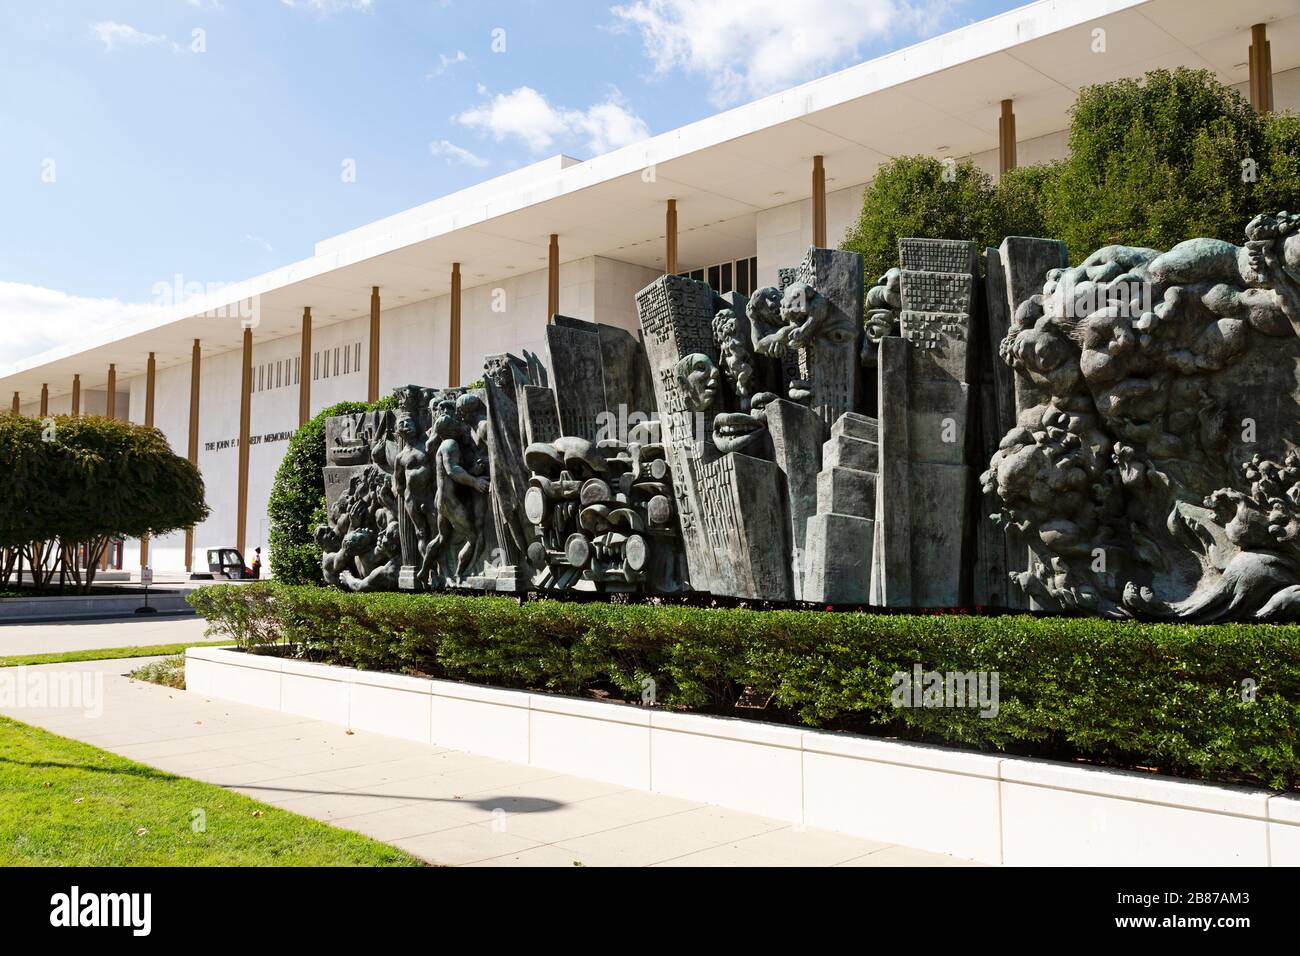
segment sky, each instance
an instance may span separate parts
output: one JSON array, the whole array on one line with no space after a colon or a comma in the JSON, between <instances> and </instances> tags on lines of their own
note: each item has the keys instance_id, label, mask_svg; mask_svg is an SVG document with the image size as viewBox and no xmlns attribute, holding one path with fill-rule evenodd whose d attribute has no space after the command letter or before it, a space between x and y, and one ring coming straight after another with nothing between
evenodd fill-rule
<instances>
[{"instance_id":1,"label":"sky","mask_svg":"<svg viewBox=\"0 0 1300 956\"><path fill-rule=\"evenodd\" d=\"M583 160L1019 6L1020 0L463 0L5 0L0 7L0 240L0 367L75 340L90 329L138 320L171 303L178 287L236 282L312 255L314 242L561 152Z\"/></svg>"}]
</instances>

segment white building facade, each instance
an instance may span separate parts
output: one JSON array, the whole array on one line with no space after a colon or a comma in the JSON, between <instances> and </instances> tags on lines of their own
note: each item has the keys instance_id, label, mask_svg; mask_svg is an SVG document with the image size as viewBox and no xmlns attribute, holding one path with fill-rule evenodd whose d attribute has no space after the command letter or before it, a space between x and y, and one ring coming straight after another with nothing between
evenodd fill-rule
<instances>
[{"instance_id":1,"label":"white building facade","mask_svg":"<svg viewBox=\"0 0 1300 956\"><path fill-rule=\"evenodd\" d=\"M814 241L836 246L861 211L863 193L879 165L906 153L968 158L987 171L1064 157L1069 107L1082 86L1178 65L1210 69L1246 94L1258 88L1249 75L1262 35L1270 46L1273 109L1300 109L1300 6L1293 0L1248 0L1230 9L1219 0L1044 0L588 161L559 156L318 243L311 258L171 308L163 318L90 336L88 341L0 368L0 390L24 416L71 413L75 379L80 414L103 414L108 407L108 368L113 366L115 416L143 422L150 354L155 363L154 422L181 456L191 447L192 354L200 349L196 454L212 515L194 531L195 566L202 565L201 547L242 546L247 554L268 542L267 500L288 439L301 422L304 390L307 413L405 385L463 385L481 378L486 355L529 350L545 359L545 328L552 312L638 331L634 294L665 271L716 270L717 282L746 291L776 282L777 268L796 265ZM147 561L160 573L186 568L185 533L153 539ZM999 135L999 118L1011 110L1015 118L1012 153ZM245 396L248 403L246 472L239 453ZM459 326L453 334L453 268L459 271ZM128 542L123 565L135 569L139 548ZM310 344L304 347L305 309L311 309ZM817 156L825 171L823 186L812 172ZM378 289L378 323L372 321L372 294Z\"/></svg>"}]
</instances>

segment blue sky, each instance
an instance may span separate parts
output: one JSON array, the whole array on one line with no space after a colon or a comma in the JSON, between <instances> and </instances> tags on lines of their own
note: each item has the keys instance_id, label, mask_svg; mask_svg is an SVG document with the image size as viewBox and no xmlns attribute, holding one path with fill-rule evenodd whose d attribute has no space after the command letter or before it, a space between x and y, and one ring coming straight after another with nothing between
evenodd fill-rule
<instances>
[{"instance_id":1,"label":"blue sky","mask_svg":"<svg viewBox=\"0 0 1300 956\"><path fill-rule=\"evenodd\" d=\"M513 0L7 0L0 9L0 240L0 365L73 339L88 327L133 319L157 307L157 283L236 281L311 255L313 242L561 151L583 159L1020 5L1013 0L627 0L616 2ZM354 181L344 181L347 161L356 164Z\"/></svg>"}]
</instances>

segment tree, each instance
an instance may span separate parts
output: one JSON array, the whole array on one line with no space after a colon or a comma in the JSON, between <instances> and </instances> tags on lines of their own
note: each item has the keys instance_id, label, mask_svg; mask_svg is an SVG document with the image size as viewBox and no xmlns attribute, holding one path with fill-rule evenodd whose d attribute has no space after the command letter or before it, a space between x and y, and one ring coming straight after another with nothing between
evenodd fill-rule
<instances>
[{"instance_id":1,"label":"tree","mask_svg":"<svg viewBox=\"0 0 1300 956\"><path fill-rule=\"evenodd\" d=\"M1046 188L1056 173L1056 165L1027 167L1006 173L997 184L971 161L940 160L927 156L901 156L882 166L864 193L861 215L842 241L841 247L864 255L864 279L869 286L889 269L898 266L898 239L908 237L975 240L979 247L998 244L1005 235L1042 235L1045 230L1042 203Z\"/></svg>"},{"instance_id":2,"label":"tree","mask_svg":"<svg viewBox=\"0 0 1300 956\"><path fill-rule=\"evenodd\" d=\"M1071 110L1068 157L1060 162L1022 167L1007 172L996 184L968 160L957 162L922 156L902 156L882 166L864 194L862 212L841 246L863 254L867 285L898 263L897 240L905 236L975 240L980 246L997 245L1008 235L1028 235L1065 240L1072 261L1079 261L1097 249L1113 243L1168 249L1187 238L1206 236L1240 244L1244 227L1257 213L1300 208L1300 118L1291 113L1258 115L1239 93L1221 83L1210 71L1154 70L1140 79L1123 79L1083 89Z\"/></svg>"},{"instance_id":3,"label":"tree","mask_svg":"<svg viewBox=\"0 0 1300 956\"><path fill-rule=\"evenodd\" d=\"M1050 231L1046 221L1048 196L1051 187L1060 171L1060 163L1049 163L1019 167L1004 173L994 187L990 200L990 234L983 240L987 246L998 246L1006 236L1047 237Z\"/></svg>"},{"instance_id":4,"label":"tree","mask_svg":"<svg viewBox=\"0 0 1300 956\"><path fill-rule=\"evenodd\" d=\"M72 456L56 453L55 445L43 439L53 437L48 423L35 419L6 414L0 417L0 461L5 463L0 470L0 546L5 550L1 570L5 584L17 573L20 587L24 566L32 574L34 586L38 590L44 587L58 568L50 559L58 551L44 546L58 520L57 503L60 496L58 490L70 485L73 462Z\"/></svg>"},{"instance_id":5,"label":"tree","mask_svg":"<svg viewBox=\"0 0 1300 956\"><path fill-rule=\"evenodd\" d=\"M844 237L841 247L864 256L864 274L868 286L889 269L898 266L898 239L908 237L947 239L971 239L986 235L989 230L989 202L992 186L990 178L969 161L941 161L932 157L918 155L899 157L882 166L865 191L860 216Z\"/></svg>"},{"instance_id":6,"label":"tree","mask_svg":"<svg viewBox=\"0 0 1300 956\"><path fill-rule=\"evenodd\" d=\"M195 465L173 453L161 431L118 420L87 416L61 416L36 419L7 416L0 420L0 460L8 465L0 473L0 546L19 549L31 565L37 587L46 586L60 567L70 570L77 584L88 590L93 583L95 570L110 541L122 537L160 536L198 523L208 516L202 479ZM85 574L65 560L70 550L84 544L87 556Z\"/></svg>"},{"instance_id":7,"label":"tree","mask_svg":"<svg viewBox=\"0 0 1300 956\"><path fill-rule=\"evenodd\" d=\"M1253 207L1254 213L1281 210L1300 211L1300 115L1293 113L1278 113L1266 115L1264 129L1265 159L1256 188Z\"/></svg>"},{"instance_id":8,"label":"tree","mask_svg":"<svg viewBox=\"0 0 1300 956\"><path fill-rule=\"evenodd\" d=\"M1064 239L1074 261L1112 242L1167 250L1184 239L1203 236L1240 243L1244 226L1256 213L1280 208L1272 204L1297 189L1293 183L1279 182L1278 175L1297 154L1293 119L1260 116L1240 94L1223 84L1209 70L1153 70L1140 79L1123 79L1082 89L1072 109L1068 155L1047 190L1047 226L1052 237Z\"/></svg>"}]
</instances>

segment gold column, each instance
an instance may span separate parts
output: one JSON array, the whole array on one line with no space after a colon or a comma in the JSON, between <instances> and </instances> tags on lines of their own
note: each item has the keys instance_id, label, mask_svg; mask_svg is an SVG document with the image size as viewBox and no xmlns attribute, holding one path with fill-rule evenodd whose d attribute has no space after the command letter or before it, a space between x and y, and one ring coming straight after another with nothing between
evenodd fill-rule
<instances>
[{"instance_id":1,"label":"gold column","mask_svg":"<svg viewBox=\"0 0 1300 956\"><path fill-rule=\"evenodd\" d=\"M448 386L454 388L460 386L461 342L461 285L460 262L452 262L450 305L450 328Z\"/></svg>"},{"instance_id":2,"label":"gold column","mask_svg":"<svg viewBox=\"0 0 1300 956\"><path fill-rule=\"evenodd\" d=\"M1004 98L1001 102L1001 113L999 119L999 146L1000 174L1004 174L1017 167L1016 147L1017 149L1015 116L1013 110L1013 100Z\"/></svg>"},{"instance_id":3,"label":"gold column","mask_svg":"<svg viewBox=\"0 0 1300 956\"><path fill-rule=\"evenodd\" d=\"M252 363L252 328L244 328L243 339L240 409L240 428L238 454L237 523L236 534L236 546L242 558L245 550L247 520L251 409Z\"/></svg>"},{"instance_id":4,"label":"gold column","mask_svg":"<svg viewBox=\"0 0 1300 956\"><path fill-rule=\"evenodd\" d=\"M146 374L144 422L145 428L152 428L154 424L156 369L155 352L150 352L148 356ZM140 537L140 568L149 566L149 536L147 532Z\"/></svg>"},{"instance_id":5,"label":"gold column","mask_svg":"<svg viewBox=\"0 0 1300 956\"><path fill-rule=\"evenodd\" d=\"M677 273L677 257L678 233L676 199L667 200L666 227L665 273L670 275Z\"/></svg>"},{"instance_id":6,"label":"gold column","mask_svg":"<svg viewBox=\"0 0 1300 956\"><path fill-rule=\"evenodd\" d=\"M824 163L824 157L820 155L813 156L812 189L813 221L813 245L819 248L826 248L827 244L826 197L826 185Z\"/></svg>"},{"instance_id":7,"label":"gold column","mask_svg":"<svg viewBox=\"0 0 1300 956\"><path fill-rule=\"evenodd\" d=\"M1251 26L1251 44L1249 50L1249 96L1251 104L1259 114L1273 111L1273 91L1271 57L1271 46L1267 38L1266 25L1262 23Z\"/></svg>"},{"instance_id":8,"label":"gold column","mask_svg":"<svg viewBox=\"0 0 1300 956\"><path fill-rule=\"evenodd\" d=\"M74 417L80 415L80 374L74 374L74 379L72 388L71 407L71 413Z\"/></svg>"},{"instance_id":9,"label":"gold column","mask_svg":"<svg viewBox=\"0 0 1300 956\"><path fill-rule=\"evenodd\" d=\"M115 364L110 364L108 374L106 390L106 405L105 416L111 419L116 417L116 371Z\"/></svg>"},{"instance_id":10,"label":"gold column","mask_svg":"<svg viewBox=\"0 0 1300 956\"><path fill-rule=\"evenodd\" d=\"M39 414L41 418L48 416L48 407L49 403L48 388L48 384L42 384L39 410Z\"/></svg>"},{"instance_id":11,"label":"gold column","mask_svg":"<svg viewBox=\"0 0 1300 956\"><path fill-rule=\"evenodd\" d=\"M559 257L558 234L551 234L549 242L548 263L548 291L547 322L550 323L554 315L558 314L559 308L560 291L559 274Z\"/></svg>"},{"instance_id":12,"label":"gold column","mask_svg":"<svg viewBox=\"0 0 1300 956\"><path fill-rule=\"evenodd\" d=\"M192 367L189 414L188 459L192 464L197 465L201 357L200 340L195 338L192 350ZM194 532L192 527L186 529L185 566L187 572L192 571L193 561Z\"/></svg>"},{"instance_id":13,"label":"gold column","mask_svg":"<svg viewBox=\"0 0 1300 956\"><path fill-rule=\"evenodd\" d=\"M150 352L148 356L146 374L144 425L150 428L154 426L156 367L155 352Z\"/></svg>"},{"instance_id":14,"label":"gold column","mask_svg":"<svg viewBox=\"0 0 1300 956\"><path fill-rule=\"evenodd\" d=\"M11 409L12 413L16 416L21 414L21 406L20 393L16 390L13 394Z\"/></svg>"},{"instance_id":15,"label":"gold column","mask_svg":"<svg viewBox=\"0 0 1300 956\"><path fill-rule=\"evenodd\" d=\"M379 290L379 286L373 286L370 304L369 372L368 378L367 401L372 403L377 401L379 397L380 341L380 311L381 307Z\"/></svg>"},{"instance_id":16,"label":"gold column","mask_svg":"<svg viewBox=\"0 0 1300 956\"><path fill-rule=\"evenodd\" d=\"M311 359L312 319L310 306L305 306L303 312L301 338L301 348L299 378L299 426L304 425L311 417L310 409L311 397Z\"/></svg>"}]
</instances>

